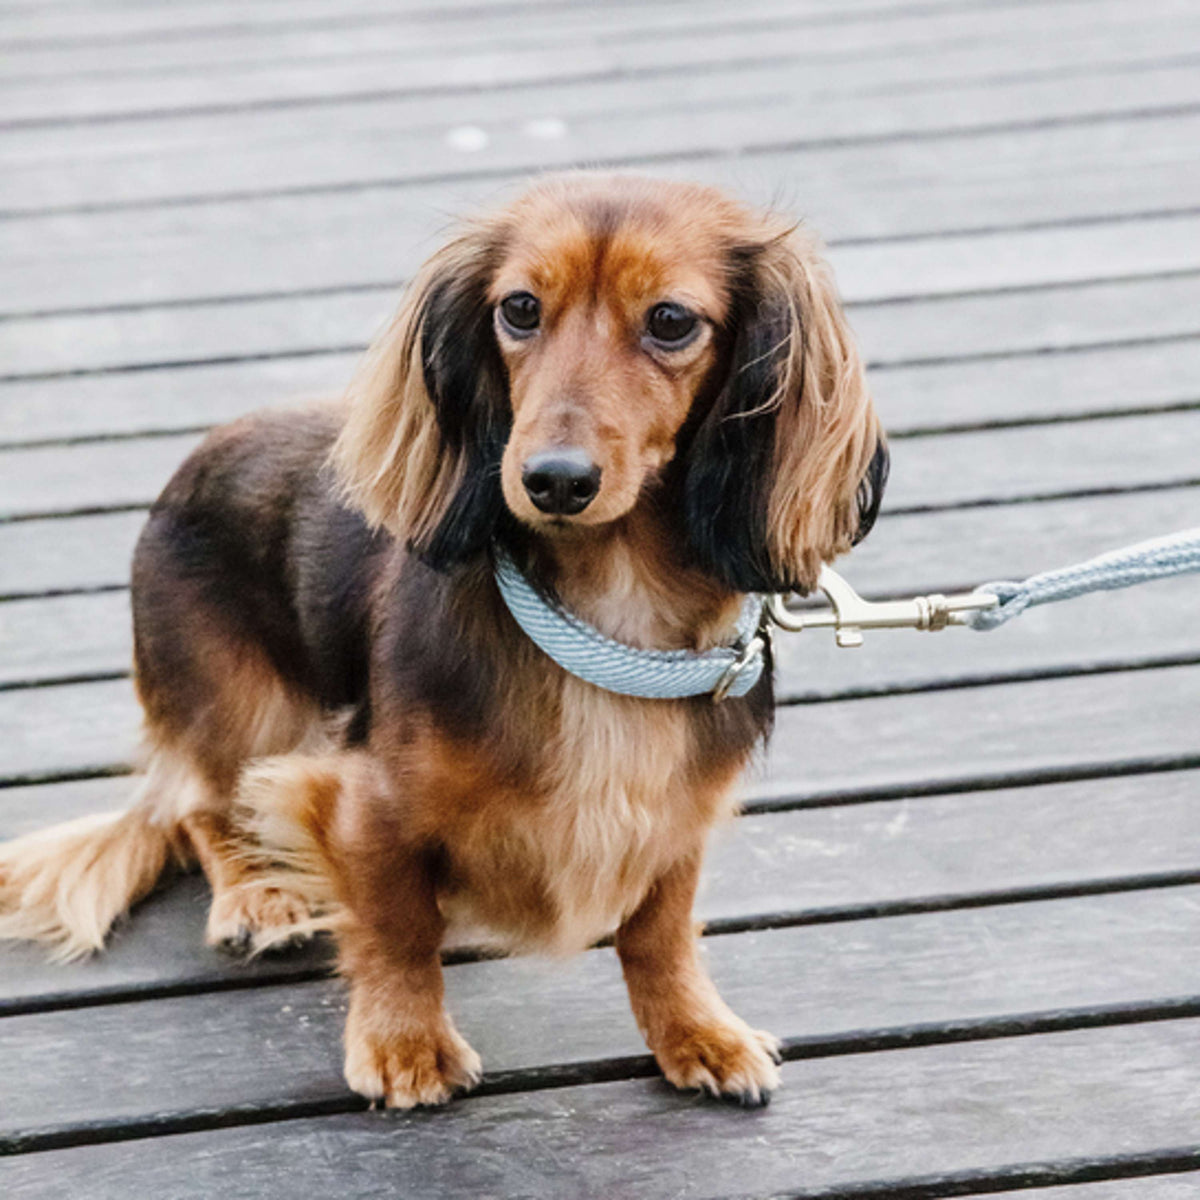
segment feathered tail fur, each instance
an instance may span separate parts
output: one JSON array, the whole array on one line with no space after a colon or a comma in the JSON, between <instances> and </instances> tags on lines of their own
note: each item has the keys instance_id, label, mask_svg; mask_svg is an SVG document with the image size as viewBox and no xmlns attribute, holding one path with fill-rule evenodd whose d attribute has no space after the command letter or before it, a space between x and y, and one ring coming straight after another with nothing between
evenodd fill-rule
<instances>
[{"instance_id":1,"label":"feathered tail fur","mask_svg":"<svg viewBox=\"0 0 1200 1200\"><path fill-rule=\"evenodd\" d=\"M152 889L171 859L183 859L185 842L176 824L155 824L147 807L138 805L125 812L91 815L0 844L0 939L34 940L48 945L54 958L65 962L101 949L114 922Z\"/></svg>"}]
</instances>

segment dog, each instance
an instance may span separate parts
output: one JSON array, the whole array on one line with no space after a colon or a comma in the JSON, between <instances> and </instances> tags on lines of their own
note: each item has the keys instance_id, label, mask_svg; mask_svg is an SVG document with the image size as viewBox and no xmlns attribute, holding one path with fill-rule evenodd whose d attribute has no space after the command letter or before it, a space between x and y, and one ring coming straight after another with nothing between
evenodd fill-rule
<instances>
[{"instance_id":1,"label":"dog","mask_svg":"<svg viewBox=\"0 0 1200 1200\"><path fill-rule=\"evenodd\" d=\"M847 550L873 526L887 474L888 454L856 347L815 240L792 222L696 184L581 173L542 179L509 206L469 223L425 264L339 403L257 414L215 430L184 463L153 506L132 563L136 688L145 713L146 763L131 809L66 825L0 847L0 936L42 939L65 958L100 948L112 923L153 886L172 859L200 863L213 889L208 942L255 951L330 927L349 988L344 1070L351 1089L396 1108L439 1104L480 1080L480 1061L445 1012L440 952L448 936L484 929L508 949L573 953L612 935L640 1030L670 1083L757 1105L778 1085L778 1043L728 1010L702 966L691 911L708 830L733 811L735 783L773 723L769 646L737 636L749 596L813 589L821 565ZM658 699L607 688L568 669L526 632L501 588L501 565L546 612L614 652L654 663L736 657L717 688Z\"/></svg>"}]
</instances>

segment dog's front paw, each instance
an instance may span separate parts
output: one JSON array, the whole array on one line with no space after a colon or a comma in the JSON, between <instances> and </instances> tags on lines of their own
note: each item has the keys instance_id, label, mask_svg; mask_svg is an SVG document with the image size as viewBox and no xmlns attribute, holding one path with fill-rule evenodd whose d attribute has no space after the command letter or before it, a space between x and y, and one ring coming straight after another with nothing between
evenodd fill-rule
<instances>
[{"instance_id":1,"label":"dog's front paw","mask_svg":"<svg viewBox=\"0 0 1200 1200\"><path fill-rule=\"evenodd\" d=\"M723 1019L671 1027L653 1048L658 1062L667 1079L680 1089L702 1089L714 1095L731 1099L747 1107L764 1107L780 1081L778 1040L769 1033L754 1030L735 1018L735 1024Z\"/></svg>"},{"instance_id":2,"label":"dog's front paw","mask_svg":"<svg viewBox=\"0 0 1200 1200\"><path fill-rule=\"evenodd\" d=\"M478 1083L482 1073L481 1059L445 1016L431 1024L385 1035L364 1027L363 1023L352 1018L346 1030L345 1078L352 1089L374 1101L382 1100L389 1107L409 1109L419 1105L443 1105L457 1092L469 1090Z\"/></svg>"},{"instance_id":3,"label":"dog's front paw","mask_svg":"<svg viewBox=\"0 0 1200 1200\"><path fill-rule=\"evenodd\" d=\"M311 938L313 911L306 899L297 893L254 879L218 891L212 903L206 929L206 943L233 953L255 953L297 945Z\"/></svg>"}]
</instances>

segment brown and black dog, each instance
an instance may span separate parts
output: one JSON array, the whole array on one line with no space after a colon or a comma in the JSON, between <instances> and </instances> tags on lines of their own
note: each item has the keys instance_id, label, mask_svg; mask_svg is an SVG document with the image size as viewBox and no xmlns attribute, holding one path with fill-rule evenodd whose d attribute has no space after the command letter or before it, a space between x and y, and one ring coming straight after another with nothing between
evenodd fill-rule
<instances>
[{"instance_id":1,"label":"brown and black dog","mask_svg":"<svg viewBox=\"0 0 1200 1200\"><path fill-rule=\"evenodd\" d=\"M731 640L745 593L811 589L821 564L848 549L873 524L886 474L887 452L830 275L810 239L787 222L699 185L582 174L545 179L504 210L471 224L427 263L356 376L346 405L255 415L215 431L183 465L153 507L133 562L136 685L145 711L148 762L135 806L0 846L0 936L41 938L68 956L100 947L112 922L153 885L171 856L199 860L214 889L208 940L259 949L324 926L335 929L350 990L345 1072L351 1088L400 1107L441 1102L479 1079L480 1062L445 1013L439 953L449 931L487 929L507 947L575 951L613 932L638 1024L672 1083L762 1103L778 1080L774 1039L745 1025L721 1001L698 956L691 909L707 833L731 809L733 784L772 723L770 671L743 698L644 700L604 691L567 673L522 634L497 591L492 558L500 546L536 587L611 638L642 648L705 650Z\"/></svg>"}]
</instances>

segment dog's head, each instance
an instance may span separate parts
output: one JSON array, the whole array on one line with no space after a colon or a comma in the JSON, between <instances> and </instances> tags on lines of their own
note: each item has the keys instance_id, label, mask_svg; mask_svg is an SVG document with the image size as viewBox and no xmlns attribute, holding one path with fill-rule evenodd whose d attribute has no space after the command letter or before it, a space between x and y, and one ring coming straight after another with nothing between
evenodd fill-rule
<instances>
[{"instance_id":1,"label":"dog's head","mask_svg":"<svg viewBox=\"0 0 1200 1200\"><path fill-rule=\"evenodd\" d=\"M677 522L688 560L737 590L811 589L821 566L865 535L874 521L886 476L887 452L831 277L812 241L776 216L758 214L709 187L632 178L578 175L543 181L502 212L471 226L428 260L391 326L372 348L352 387L352 409L335 454L348 493L374 523L388 528L441 570L473 558L515 522L551 537L573 537L620 520L647 499Z\"/></svg>"}]
</instances>

